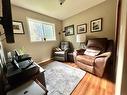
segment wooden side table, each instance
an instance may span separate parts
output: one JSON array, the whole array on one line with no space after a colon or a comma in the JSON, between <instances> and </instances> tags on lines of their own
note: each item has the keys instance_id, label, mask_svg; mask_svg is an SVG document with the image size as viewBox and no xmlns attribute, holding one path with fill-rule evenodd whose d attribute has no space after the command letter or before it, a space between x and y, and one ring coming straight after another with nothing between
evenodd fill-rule
<instances>
[{"instance_id":1,"label":"wooden side table","mask_svg":"<svg viewBox=\"0 0 127 95\"><path fill-rule=\"evenodd\" d=\"M67 58L69 62L74 62L74 59L73 52L69 52L71 53L68 53L68 58Z\"/></svg>"},{"instance_id":2,"label":"wooden side table","mask_svg":"<svg viewBox=\"0 0 127 95\"><path fill-rule=\"evenodd\" d=\"M36 64L39 68L39 73L33 77L35 78L33 79L37 79L44 87L46 87L45 80L45 76L44 75L45 69L44 69L36 63L33 64Z\"/></svg>"}]
</instances>

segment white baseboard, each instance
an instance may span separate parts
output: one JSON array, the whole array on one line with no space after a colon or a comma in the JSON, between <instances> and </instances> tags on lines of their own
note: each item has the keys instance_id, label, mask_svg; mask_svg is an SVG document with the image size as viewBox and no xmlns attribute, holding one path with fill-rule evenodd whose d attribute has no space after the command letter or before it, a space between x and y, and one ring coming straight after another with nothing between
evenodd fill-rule
<instances>
[{"instance_id":1,"label":"white baseboard","mask_svg":"<svg viewBox=\"0 0 127 95\"><path fill-rule=\"evenodd\" d=\"M54 58L51 58L38 62L38 64L41 64L48 61L52 60Z\"/></svg>"}]
</instances>

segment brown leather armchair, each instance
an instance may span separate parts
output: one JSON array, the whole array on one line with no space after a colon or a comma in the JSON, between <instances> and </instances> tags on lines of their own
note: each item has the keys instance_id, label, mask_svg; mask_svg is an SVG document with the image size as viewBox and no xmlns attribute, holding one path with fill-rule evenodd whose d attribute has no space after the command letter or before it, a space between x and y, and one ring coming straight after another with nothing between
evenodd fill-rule
<instances>
[{"instance_id":1,"label":"brown leather armchair","mask_svg":"<svg viewBox=\"0 0 127 95\"><path fill-rule=\"evenodd\" d=\"M54 48L53 51L53 59L59 61L67 61L67 56L68 52L70 49L70 43L67 41L62 41L61 43L60 41L60 46L58 48Z\"/></svg>"},{"instance_id":2,"label":"brown leather armchair","mask_svg":"<svg viewBox=\"0 0 127 95\"><path fill-rule=\"evenodd\" d=\"M95 39L88 40L86 47L88 47L84 50L85 49L76 50L74 51L74 55L75 63L82 69L96 75L100 77L102 77L107 63L110 61L111 63L111 58L113 47L113 40L107 40L107 38L93 38Z\"/></svg>"}]
</instances>

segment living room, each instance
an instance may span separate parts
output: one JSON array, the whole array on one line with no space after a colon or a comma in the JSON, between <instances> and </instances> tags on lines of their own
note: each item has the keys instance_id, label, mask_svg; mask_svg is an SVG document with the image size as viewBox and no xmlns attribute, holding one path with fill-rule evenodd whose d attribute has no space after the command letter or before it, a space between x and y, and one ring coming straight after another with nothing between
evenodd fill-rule
<instances>
[{"instance_id":1,"label":"living room","mask_svg":"<svg viewBox=\"0 0 127 95\"><path fill-rule=\"evenodd\" d=\"M126 32L120 32L122 27L126 27L125 21L126 21L124 16L126 16L123 11L126 1L114 0L80 0L76 1L70 0L51 0L53 1L46 0L42 0L37 1L33 0L11 0L11 8L13 24L14 39L15 43L7 43L4 35L4 27L0 26L1 37L1 41L6 61L7 63L8 57L11 53L16 51L16 54L20 53L19 55L27 54L28 59L32 60L39 68L43 69L41 73L43 72L45 79L45 83L43 87L43 91L45 91L47 95L126 95L125 91L126 86L124 85L126 77L125 73L127 68L124 68L125 59L123 55L124 55L126 49L122 50L126 46L125 42L126 36ZM20 93L19 88L23 88L25 94L30 95L34 92L26 91L27 86L26 83L31 82L31 78L30 80L23 84L10 91L6 92L9 95L24 95ZM0 16L2 16L2 3L0 3ZM41 92L38 86L34 85L36 86L35 92ZM91 51L91 48L95 48L94 49L96 53L93 57L93 50ZM63 52L62 50L70 48L67 52ZM39 83L35 80L33 84ZM36 93L35 93L32 95L41 95ZM16 94L18 88L19 94ZM119 24L123 22L123 26ZM101 52L97 50L101 48ZM19 30L16 30L18 25ZM88 54L89 56L83 57ZM90 55L88 52L92 52ZM118 64L122 62L123 64ZM95 46L97 49L96 51Z\"/></svg>"}]
</instances>

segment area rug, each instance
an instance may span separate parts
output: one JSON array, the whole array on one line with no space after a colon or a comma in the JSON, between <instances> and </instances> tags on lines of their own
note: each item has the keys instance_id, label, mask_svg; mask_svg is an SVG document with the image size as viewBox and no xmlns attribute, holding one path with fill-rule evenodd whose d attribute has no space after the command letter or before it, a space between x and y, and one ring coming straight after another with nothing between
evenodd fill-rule
<instances>
[{"instance_id":1,"label":"area rug","mask_svg":"<svg viewBox=\"0 0 127 95\"><path fill-rule=\"evenodd\" d=\"M59 62L55 61L45 66L46 71L45 72L45 76L46 86L48 91L48 95L70 95L80 81L84 76L86 73L86 72L80 69L72 67L66 64Z\"/></svg>"}]
</instances>

